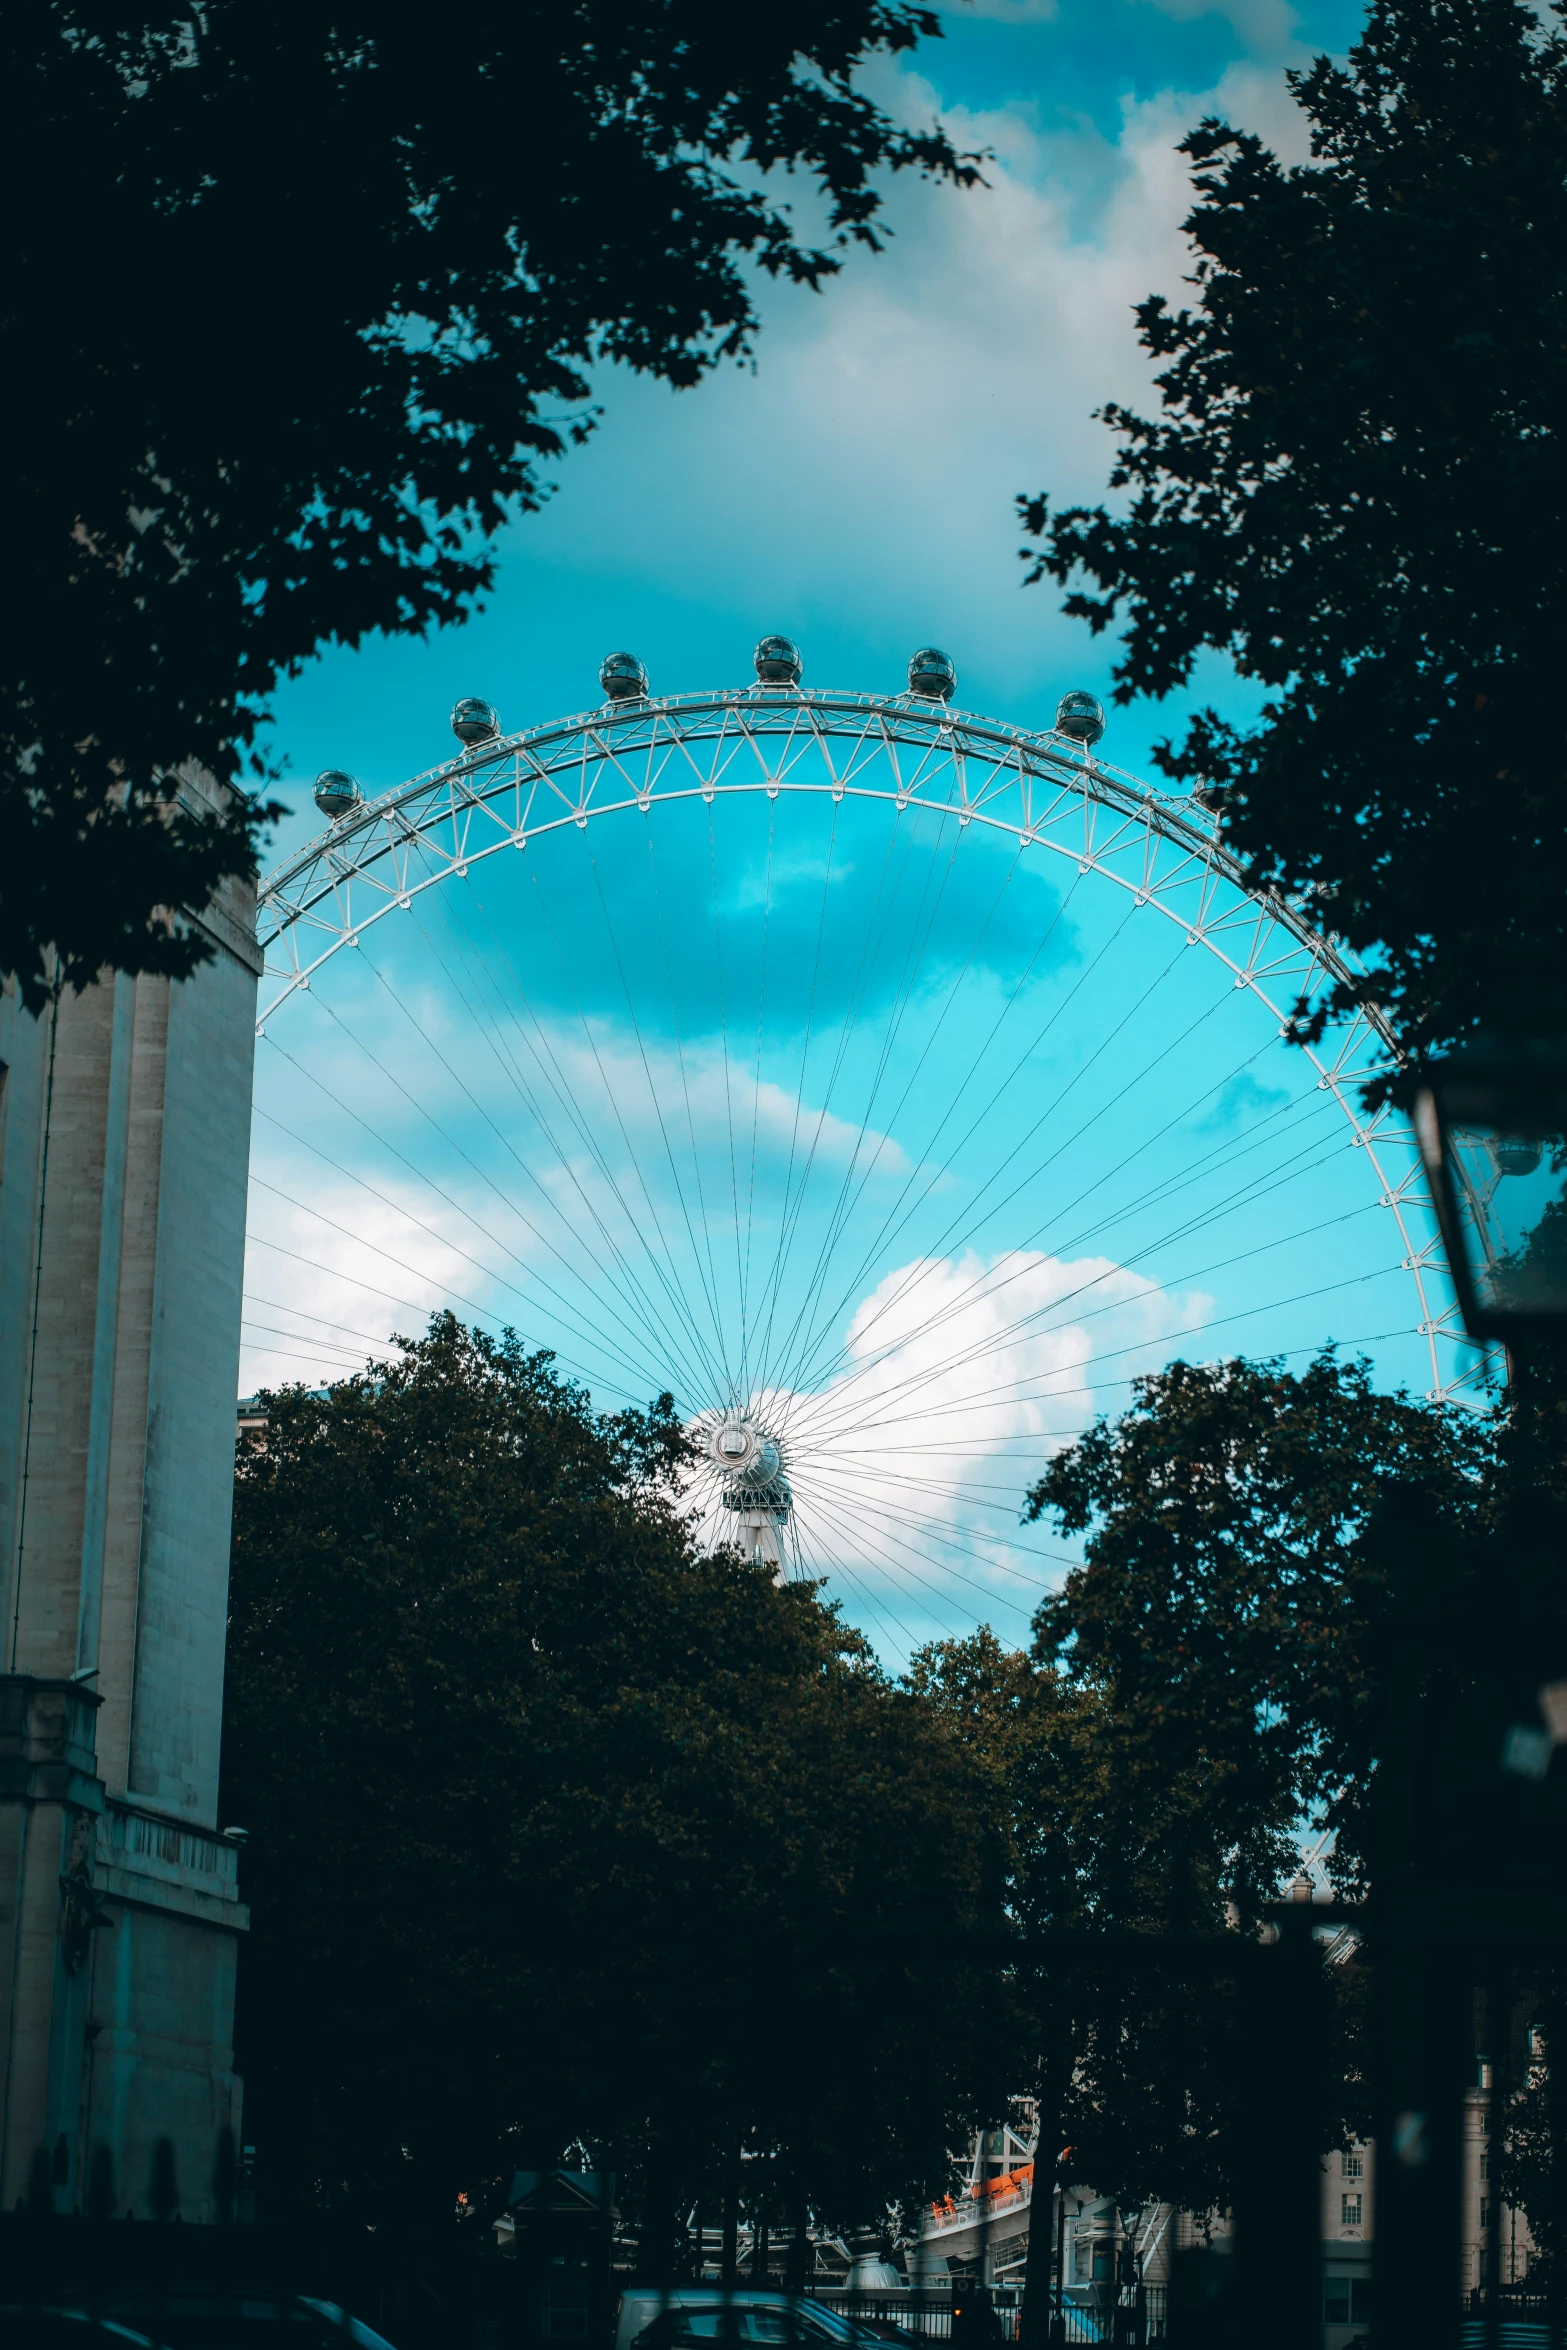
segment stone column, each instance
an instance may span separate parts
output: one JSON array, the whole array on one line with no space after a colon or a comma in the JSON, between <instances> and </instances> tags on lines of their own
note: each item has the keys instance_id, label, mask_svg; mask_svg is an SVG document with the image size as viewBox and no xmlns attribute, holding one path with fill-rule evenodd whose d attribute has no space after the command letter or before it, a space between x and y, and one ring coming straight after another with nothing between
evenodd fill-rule
<instances>
[{"instance_id":1,"label":"stone column","mask_svg":"<svg viewBox=\"0 0 1567 2350\"><path fill-rule=\"evenodd\" d=\"M9 984L0 995L0 2207L13 2208L45 2154L57 2210L80 2208L94 2148L109 2150L116 2211L150 2214L154 2148L171 2141L182 2217L212 2219L218 2139L240 2124L231 2042L239 1905L235 1843L220 1832L217 1800L257 955L251 893L231 888L201 922L218 952L185 983L111 975L34 1019Z\"/></svg>"}]
</instances>

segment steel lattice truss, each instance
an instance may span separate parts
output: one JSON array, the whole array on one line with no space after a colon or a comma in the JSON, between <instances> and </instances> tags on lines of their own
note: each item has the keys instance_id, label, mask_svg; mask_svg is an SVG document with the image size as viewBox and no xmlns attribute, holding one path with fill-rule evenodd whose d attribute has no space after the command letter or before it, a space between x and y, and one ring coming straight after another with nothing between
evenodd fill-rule
<instances>
[{"instance_id":1,"label":"steel lattice truss","mask_svg":"<svg viewBox=\"0 0 1567 2350\"><path fill-rule=\"evenodd\" d=\"M784 792L871 799L994 830L1116 884L1218 958L1282 1026L1297 1003L1314 1004L1358 966L1348 950L1315 928L1305 903L1249 891L1210 814L1190 797L1161 793L1054 733L1033 733L916 697L754 687L611 705L486 743L353 809L264 880L257 917L267 970L259 1028L341 948L356 946L369 928L487 857L514 853L555 830L683 799ZM1352 1127L1397 1226L1430 1358L1433 1396L1452 1395L1479 1377L1484 1364L1469 1350L1454 1370L1451 1351L1463 1338L1454 1304L1440 1302L1445 1280L1411 1134L1395 1113L1361 1111L1361 1083L1398 1054L1385 1020L1371 1006L1332 1027L1308 1056Z\"/></svg>"}]
</instances>

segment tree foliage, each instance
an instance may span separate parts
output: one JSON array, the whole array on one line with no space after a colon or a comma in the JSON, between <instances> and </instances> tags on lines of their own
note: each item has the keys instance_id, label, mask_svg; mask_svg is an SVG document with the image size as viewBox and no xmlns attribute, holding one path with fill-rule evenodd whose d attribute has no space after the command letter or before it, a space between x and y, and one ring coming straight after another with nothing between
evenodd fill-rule
<instances>
[{"instance_id":1,"label":"tree foliage","mask_svg":"<svg viewBox=\"0 0 1567 2350\"><path fill-rule=\"evenodd\" d=\"M1248 1906L1294 1870L1299 1826L1312 1818L1338 1830L1333 1867L1346 1888L1359 1886L1364 1866L1377 1626L1387 1610L1387 1558L1373 1534L1379 1507L1394 1487L1414 1486L1453 1532L1482 1528L1491 1504L1498 1434L1489 1418L1375 1391L1366 1365L1323 1353L1300 1375L1275 1362L1181 1363L1138 1382L1132 1407L1116 1421L1101 1420L1054 1460L1027 1498L1026 1515L1088 1537L1086 1561L1036 1615L1036 1652L1104 1696L1117 1726L1117 1763L1133 1811L1147 1817L1151 1847L1168 1849L1176 1818L1196 1821L1208 1853L1228 1856L1208 1895Z\"/></svg>"},{"instance_id":2,"label":"tree foliage","mask_svg":"<svg viewBox=\"0 0 1567 2350\"><path fill-rule=\"evenodd\" d=\"M749 351L757 322L749 268L816 285L837 269L844 244L876 245L881 168L973 177L941 133L900 128L857 87L858 68L939 32L935 13L908 0L804 0L782 13L698 0L481 0L445 13L215 1L150 13L109 0L26 0L6 13L0 51L10 101L0 318L12 423L12 599L0 693L0 969L18 971L36 1001L51 941L78 983L101 965L183 971L200 944L172 935L156 908L202 903L217 877L246 868L259 810L241 800L216 819L179 807L169 780L190 759L232 784L274 683L324 642L427 629L462 615L491 582L488 534L543 496L542 466L590 428L590 372L615 360L680 386ZM766 174L797 172L822 217L819 234L800 230Z\"/></svg>"},{"instance_id":3,"label":"tree foliage","mask_svg":"<svg viewBox=\"0 0 1567 2350\"><path fill-rule=\"evenodd\" d=\"M1100 630L1125 617L1116 696L1169 693L1212 647L1268 692L1259 721L1241 727L1206 709L1158 759L1168 774L1200 783L1257 885L1316 893L1324 922L1377 959L1359 993L1391 1007L1407 1048L1424 1052L1490 1023L1540 1026L1567 1014L1567 737L1561 709L1567 497L1567 43L1523 0L1375 0L1346 66L1323 58L1288 79L1311 132L1311 162L1287 167L1256 136L1210 118L1182 142L1195 172L1193 303L1150 297L1136 312L1142 346L1160 364L1158 415L1102 411L1121 443L1110 484L1130 494L1114 512L1021 500L1026 527L1043 541L1029 576L1081 581L1064 607Z\"/></svg>"},{"instance_id":4,"label":"tree foliage","mask_svg":"<svg viewBox=\"0 0 1567 2350\"><path fill-rule=\"evenodd\" d=\"M1384 1496L1417 1480L1434 1515L1480 1542L1493 1497L1496 1438L1490 1422L1373 1392L1365 1366L1324 1356L1295 1376L1276 1363L1177 1364L1139 1383L1132 1407L1058 1453L1029 1496L1026 1513L1087 1537L1086 1559L1039 1608L1031 1655L1005 1652L990 1634L926 1651L914 1677L991 1775L1010 1816L1009 1882L1014 1913L1042 1941L1026 1994L1047 2140L1066 2150L1062 2174L1130 2203L1165 2197L1196 2210L1230 2207L1254 2129L1258 2047L1256 1934L1263 1906L1299 1868L1299 1832L1312 1819L1340 1830L1331 1865L1347 1890L1361 1885L1374 1738L1373 1679L1390 1604L1388 1548L1379 1531ZM1361 2057L1366 1977L1354 1966L1331 1969L1323 2145L1368 2126ZM1452 1611L1455 1651L1474 1597Z\"/></svg>"},{"instance_id":5,"label":"tree foliage","mask_svg":"<svg viewBox=\"0 0 1567 2350\"><path fill-rule=\"evenodd\" d=\"M450 2211L453 2189L496 2168L508 2132L546 2158L580 2135L624 2173L647 2167L690 2188L739 2140L772 2150L821 2209L857 2219L943 2180L950 2148L1011 2086L1004 2018L988 1994L958 1996L955 1964L930 1933L998 1917L1000 1841L985 1783L931 1707L892 1685L809 1584L776 1584L761 1566L697 1552L672 1498L686 1444L664 1397L649 1412L602 1417L539 1356L443 1319L406 1356L316 1396L292 1389L270 1397L266 1433L238 1462L224 1803L250 1827L246 1885L255 1915L241 1983L241 2058L271 2192L393 2214L403 2199Z\"/></svg>"}]
</instances>

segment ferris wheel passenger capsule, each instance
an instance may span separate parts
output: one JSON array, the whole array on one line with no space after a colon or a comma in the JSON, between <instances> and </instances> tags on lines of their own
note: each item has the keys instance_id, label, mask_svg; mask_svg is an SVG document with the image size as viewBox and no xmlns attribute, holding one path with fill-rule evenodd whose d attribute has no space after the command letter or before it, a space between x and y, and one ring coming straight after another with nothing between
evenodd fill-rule
<instances>
[{"instance_id":1,"label":"ferris wheel passenger capsule","mask_svg":"<svg viewBox=\"0 0 1567 2350\"><path fill-rule=\"evenodd\" d=\"M1075 690L1064 695L1059 702L1055 722L1055 732L1082 743L1089 750L1101 739L1105 731L1105 713L1099 700L1087 691Z\"/></svg>"},{"instance_id":2,"label":"ferris wheel passenger capsule","mask_svg":"<svg viewBox=\"0 0 1567 2350\"><path fill-rule=\"evenodd\" d=\"M763 636L755 648L754 665L758 680L765 686L792 688L798 686L803 672L803 663L797 646L784 635Z\"/></svg>"},{"instance_id":3,"label":"ferris wheel passenger capsule","mask_svg":"<svg viewBox=\"0 0 1567 2350\"><path fill-rule=\"evenodd\" d=\"M957 677L955 665L949 656L937 648L924 646L913 654L908 665L908 690L912 695L949 701L955 692Z\"/></svg>"},{"instance_id":4,"label":"ferris wheel passenger capsule","mask_svg":"<svg viewBox=\"0 0 1567 2350\"><path fill-rule=\"evenodd\" d=\"M631 652L617 651L606 656L599 669L599 682L607 700L614 702L647 698L649 691L648 675L644 666Z\"/></svg>"},{"instance_id":5,"label":"ferris wheel passenger capsule","mask_svg":"<svg viewBox=\"0 0 1567 2350\"><path fill-rule=\"evenodd\" d=\"M358 781L352 774L342 770L324 770L317 775L313 789L314 800L319 811L331 821L335 821L360 803L362 795Z\"/></svg>"},{"instance_id":6,"label":"ferris wheel passenger capsule","mask_svg":"<svg viewBox=\"0 0 1567 2350\"><path fill-rule=\"evenodd\" d=\"M498 715L494 707L482 698L466 697L457 702L452 711L450 721L452 732L465 747L472 748L498 737L501 731Z\"/></svg>"}]
</instances>

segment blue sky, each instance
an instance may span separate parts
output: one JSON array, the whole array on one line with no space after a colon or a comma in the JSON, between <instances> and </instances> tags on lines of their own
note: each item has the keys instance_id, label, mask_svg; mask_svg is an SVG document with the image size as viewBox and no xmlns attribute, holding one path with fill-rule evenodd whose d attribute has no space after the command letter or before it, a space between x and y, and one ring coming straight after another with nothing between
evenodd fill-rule
<instances>
[{"instance_id":1,"label":"blue sky","mask_svg":"<svg viewBox=\"0 0 1567 2350\"><path fill-rule=\"evenodd\" d=\"M260 1051L245 1384L328 1377L438 1301L557 1346L608 1404L670 1382L687 1412L708 1405L748 1271L787 1224L795 1243L777 1300L813 1343L774 1365L798 1413L830 1436L809 1556L894 1665L914 1641L989 1617L1012 1638L1064 1553L1043 1529L1017 1530L1017 1500L1052 1443L1127 1396L1127 1373L1168 1357L1365 1339L1384 1379L1426 1383L1399 1242L1343 1121L1224 973L1096 880L975 845L957 859L863 808L829 839L820 807L736 803L715 834L671 814L655 843L619 820L532 857L431 897L274 1022ZM607 374L598 433L562 463L549 505L507 532L489 609L439 638L328 652L278 698L275 741L297 781L275 854L317 830L307 782L320 766L348 766L372 795L448 756L451 702L481 692L514 730L592 705L601 655L629 646L664 694L748 682L755 638L786 629L816 684L896 691L910 650L935 641L956 658L964 707L1038 728L1068 686L1105 691L1112 650L1020 581L1013 496L1045 487L1064 499L1099 495L1111 446L1093 408L1147 394L1130 308L1150 290L1179 291L1186 184L1175 141L1213 111L1302 149L1282 70L1352 38L1358 10L1269 0L983 0L944 12L948 38L874 78L882 102L911 121L939 111L960 143L992 150L984 190L893 186L886 253L854 257L823 295L766 287L757 362L681 394ZM1136 772L1194 698L1247 706L1217 662L1181 701L1113 713L1105 754ZM824 1170L807 1206L787 1204L802 1116ZM1038 1129L1010 1201L986 1173ZM681 1158L660 1121L679 1079L688 1138ZM1207 1224L1188 1246L1174 1199L1203 1202ZM749 1195L742 1215L733 1149L737 1098ZM994 1102L962 1144L957 1100ZM907 1320L908 1266L935 1311ZM638 1224L672 1234L661 1271ZM842 1405L851 1371L876 1410Z\"/></svg>"}]
</instances>

